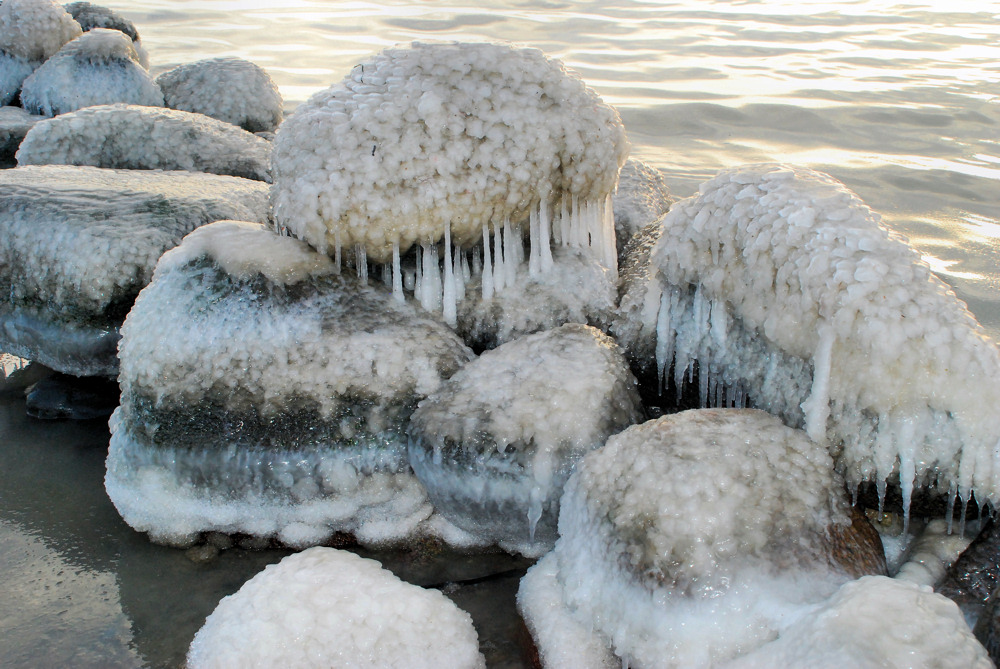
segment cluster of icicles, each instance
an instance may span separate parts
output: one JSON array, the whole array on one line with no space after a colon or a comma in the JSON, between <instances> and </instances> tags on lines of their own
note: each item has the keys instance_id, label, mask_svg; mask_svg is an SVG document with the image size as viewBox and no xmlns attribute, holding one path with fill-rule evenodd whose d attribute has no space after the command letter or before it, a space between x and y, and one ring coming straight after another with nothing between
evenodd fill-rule
<instances>
[{"instance_id":1,"label":"cluster of icicles","mask_svg":"<svg viewBox=\"0 0 1000 669\"><path fill-rule=\"evenodd\" d=\"M405 291L409 291L425 310L440 314L451 327L457 324L458 305L466 299L468 284L475 279L480 281L482 301L488 301L516 282L525 262L523 222L514 223L507 219L500 225L482 222L482 243L467 249L452 244L450 224L445 223L443 242L425 242L416 248L416 262L413 268L403 268L398 241L393 243L391 263L381 265L381 278L399 302L405 302ZM601 200L581 202L577 197L561 199L557 208L544 200L531 209L527 222L529 247L527 269L530 278L555 270L555 263L552 254L552 245L589 250L598 261L617 275L617 257L612 198L610 194ZM352 263L360 280L367 282L370 267L363 244L354 244ZM344 264L339 236L334 251L334 263L338 273ZM552 209L558 209L554 218Z\"/></svg>"}]
</instances>

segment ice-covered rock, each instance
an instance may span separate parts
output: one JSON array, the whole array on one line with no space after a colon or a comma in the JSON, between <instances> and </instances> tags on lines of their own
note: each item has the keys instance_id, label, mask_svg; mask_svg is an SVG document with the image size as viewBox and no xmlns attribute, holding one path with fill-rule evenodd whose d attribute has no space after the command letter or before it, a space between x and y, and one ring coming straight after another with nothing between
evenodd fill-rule
<instances>
[{"instance_id":1,"label":"ice-covered rock","mask_svg":"<svg viewBox=\"0 0 1000 669\"><path fill-rule=\"evenodd\" d=\"M425 491L408 466L405 431L413 408L473 355L445 325L412 305L397 303L385 287L339 273L330 259L301 242L247 222L221 221L197 230L159 261L151 284L142 291L123 326L120 346L122 402L111 422L112 434L105 487L128 524L161 542L182 543L198 532L215 531L273 537L295 547L321 543L337 532L351 532L365 545L406 540L432 512Z\"/></svg>"},{"instance_id":2,"label":"ice-covered rock","mask_svg":"<svg viewBox=\"0 0 1000 669\"><path fill-rule=\"evenodd\" d=\"M552 269L551 241L591 250L612 272L617 269L611 196L628 148L619 115L573 74L537 50L485 43L418 44L389 49L356 66L342 82L313 96L282 124L275 139L273 200L277 222L324 253L357 248L370 259L398 267L395 258L416 243L424 248L424 257L434 256L433 287L419 297L425 308L442 311L450 324L455 322L460 249L482 248L482 297L487 300L520 266L518 248L528 232L527 270L533 274ZM443 259L443 279L436 258Z\"/></svg>"},{"instance_id":3,"label":"ice-covered rock","mask_svg":"<svg viewBox=\"0 0 1000 669\"><path fill-rule=\"evenodd\" d=\"M463 368L421 404L413 415L410 460L437 510L462 529L512 550L534 557L548 550L555 540L559 498L575 463L586 453L602 446L609 436L642 419L642 411L633 378L619 349L610 338L590 326L570 324L549 331L523 337L486 353Z\"/></svg>"},{"instance_id":4,"label":"ice-covered rock","mask_svg":"<svg viewBox=\"0 0 1000 669\"><path fill-rule=\"evenodd\" d=\"M315 547L287 557L250 579L234 594L223 599L195 636L187 656L187 668L198 669L287 666L299 669L341 667L456 669L481 669L486 663L479 651L478 637L470 616L439 592L405 583L374 560L362 558L350 552L327 548Z\"/></svg>"},{"instance_id":5,"label":"ice-covered rock","mask_svg":"<svg viewBox=\"0 0 1000 669\"><path fill-rule=\"evenodd\" d=\"M157 107L115 104L88 107L52 118L36 125L25 138L17 155L18 165L57 164L84 165L117 169L180 170L228 175L270 182L269 166L271 143L232 125L203 115Z\"/></svg>"},{"instance_id":6,"label":"ice-covered rock","mask_svg":"<svg viewBox=\"0 0 1000 669\"><path fill-rule=\"evenodd\" d=\"M701 187L699 194L674 205L662 221L644 281L636 281L621 303L622 320L612 327L627 351L638 341L644 350L654 349L659 375L677 390L698 379L696 395L701 407L746 402L781 416L790 425L804 427L812 438L826 442L851 486L874 480L883 492L888 479L898 480L906 509L915 486L926 486L968 501L974 492L980 502L1000 500L1000 459L996 456L1000 429L1000 353L964 305L902 238L881 226L880 217L834 179L810 170L774 165L756 165L724 171Z\"/></svg>"},{"instance_id":7,"label":"ice-covered rock","mask_svg":"<svg viewBox=\"0 0 1000 669\"><path fill-rule=\"evenodd\" d=\"M178 66L159 75L156 80L163 92L166 106L175 109L203 114L240 127L250 132L274 131L283 119L283 100L277 86L264 69L251 62L235 57L202 60Z\"/></svg>"},{"instance_id":8,"label":"ice-covered rock","mask_svg":"<svg viewBox=\"0 0 1000 669\"><path fill-rule=\"evenodd\" d=\"M16 153L18 148L30 129L39 121L46 117L31 114L18 107L10 106L1 106L0 111L0 168L8 168L16 165Z\"/></svg>"},{"instance_id":9,"label":"ice-covered rock","mask_svg":"<svg viewBox=\"0 0 1000 669\"><path fill-rule=\"evenodd\" d=\"M993 665L983 647L973 636L954 603L927 587L879 576L868 576L843 585L835 595L781 632L775 640L725 666L730 669L759 669L777 667L855 667L861 669L907 669L913 667L933 667L943 669L990 669Z\"/></svg>"},{"instance_id":10,"label":"ice-covered rock","mask_svg":"<svg viewBox=\"0 0 1000 669\"><path fill-rule=\"evenodd\" d=\"M265 221L269 218L266 184L233 177L182 172L121 171L71 166L30 166L0 171L0 295L0 349L75 375L114 375L117 371L118 328L141 288L149 281L158 257L194 228L217 219L235 217Z\"/></svg>"},{"instance_id":11,"label":"ice-covered rock","mask_svg":"<svg viewBox=\"0 0 1000 669\"><path fill-rule=\"evenodd\" d=\"M487 299L468 299L458 301L456 330L470 346L477 350L491 349L526 334L552 329L566 323L588 324L607 331L617 305L617 279L613 272L592 255L572 247L556 247L552 253L553 266L549 272L530 274L522 271L513 276L510 284ZM474 295L481 295L482 273L477 277L472 275L464 290Z\"/></svg>"},{"instance_id":12,"label":"ice-covered rock","mask_svg":"<svg viewBox=\"0 0 1000 669\"><path fill-rule=\"evenodd\" d=\"M6 0L0 3L0 105L7 105L15 101L24 79L69 41L80 35L82 31L80 25L55 0Z\"/></svg>"},{"instance_id":13,"label":"ice-covered rock","mask_svg":"<svg viewBox=\"0 0 1000 669\"><path fill-rule=\"evenodd\" d=\"M870 541L869 535L853 535L842 479L833 472L833 462L826 449L767 413L753 410L717 409L682 412L634 426L610 438L605 447L584 456L566 486L560 509L555 575L564 609L558 615L570 615L632 667L713 666L768 641L853 576L865 573L884 573L884 564L837 548L844 540ZM551 628L546 619L557 602L537 608L525 606L534 596L523 593L521 610L531 629ZM881 554L864 548L861 555Z\"/></svg>"},{"instance_id":14,"label":"ice-covered rock","mask_svg":"<svg viewBox=\"0 0 1000 669\"><path fill-rule=\"evenodd\" d=\"M623 252L632 236L664 215L674 201L661 171L637 159L629 158L622 168L614 198L614 213L616 240L619 253L619 265L624 261Z\"/></svg>"},{"instance_id":15,"label":"ice-covered rock","mask_svg":"<svg viewBox=\"0 0 1000 669\"><path fill-rule=\"evenodd\" d=\"M24 80L21 93L21 103L26 110L47 116L53 116L89 106L116 103L124 103L152 106L163 106L163 96L159 88L142 65L138 54L131 40L122 31L99 28L94 28L68 43Z\"/></svg>"},{"instance_id":16,"label":"ice-covered rock","mask_svg":"<svg viewBox=\"0 0 1000 669\"><path fill-rule=\"evenodd\" d=\"M134 24L128 19L111 9L83 1L66 4L65 9L80 25L83 31L87 31L97 28L112 29L121 31L131 39L138 55L140 64L148 71L149 65L148 54L141 43L140 37Z\"/></svg>"}]
</instances>

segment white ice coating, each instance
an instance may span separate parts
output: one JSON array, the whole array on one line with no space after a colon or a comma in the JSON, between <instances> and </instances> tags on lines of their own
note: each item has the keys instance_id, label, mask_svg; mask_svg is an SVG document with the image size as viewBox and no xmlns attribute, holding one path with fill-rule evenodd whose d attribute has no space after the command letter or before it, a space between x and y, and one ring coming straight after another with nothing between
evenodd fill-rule
<instances>
[{"instance_id":1,"label":"white ice coating","mask_svg":"<svg viewBox=\"0 0 1000 669\"><path fill-rule=\"evenodd\" d=\"M149 61L148 54L142 45L137 30L131 21L108 8L82 1L65 4L65 10L79 23L84 32L97 28L103 28L119 30L129 36L139 57L140 63L145 69L149 70Z\"/></svg>"},{"instance_id":2,"label":"white ice coating","mask_svg":"<svg viewBox=\"0 0 1000 669\"><path fill-rule=\"evenodd\" d=\"M427 488L436 508L460 528L533 557L552 547L561 489L575 462L586 453L603 445L608 436L641 419L641 406L633 378L618 347L610 338L590 326L570 324L544 332L525 336L489 351L466 365L419 405L410 422L418 443L410 445L411 464Z\"/></svg>"},{"instance_id":3,"label":"white ice coating","mask_svg":"<svg viewBox=\"0 0 1000 669\"><path fill-rule=\"evenodd\" d=\"M893 577L898 579L933 588L940 584L949 568L972 541L972 537L951 531L948 522L942 519L937 519L929 522L919 535L910 543L905 560Z\"/></svg>"},{"instance_id":4,"label":"white ice coating","mask_svg":"<svg viewBox=\"0 0 1000 669\"><path fill-rule=\"evenodd\" d=\"M203 114L240 127L250 132L273 131L281 123L283 116L283 101L277 86L265 70L251 62L236 57L226 57L198 61L181 65L159 75L155 80L163 92L166 106L175 109Z\"/></svg>"},{"instance_id":5,"label":"white ice coating","mask_svg":"<svg viewBox=\"0 0 1000 669\"><path fill-rule=\"evenodd\" d=\"M342 82L314 96L283 123L275 139L273 200L277 222L324 252L362 244L372 262L389 263L394 247L404 253L413 245L437 245L450 229L450 244L464 250L494 239L493 260L483 268L493 282L484 281L483 296L505 285L507 262L498 238L505 227L529 235L531 250L529 272L545 271L550 242L590 249L608 268L617 269L611 198L628 147L619 115L573 74L537 50L498 44L417 44L387 50L356 66Z\"/></svg>"},{"instance_id":6,"label":"white ice coating","mask_svg":"<svg viewBox=\"0 0 1000 669\"><path fill-rule=\"evenodd\" d=\"M967 309L904 240L881 225L880 217L836 180L811 170L775 165L758 165L724 171L701 187L698 195L675 204L663 219L646 278L622 300L628 334L655 337L658 368L666 376L673 365L673 382L681 387L693 364L699 364L702 405L727 404L745 392L755 404L827 441L849 483L884 480L899 473L905 506L915 485L930 486L968 501L974 491L979 502L1000 500L1000 422L995 409L1000 403L1000 353Z\"/></svg>"},{"instance_id":7,"label":"white ice coating","mask_svg":"<svg viewBox=\"0 0 1000 669\"><path fill-rule=\"evenodd\" d=\"M117 30L95 28L69 42L24 80L21 95L22 106L29 111L48 116L53 116L93 105L124 103L152 106L163 106L163 96L159 88L142 65L130 37Z\"/></svg>"},{"instance_id":8,"label":"white ice coating","mask_svg":"<svg viewBox=\"0 0 1000 669\"><path fill-rule=\"evenodd\" d=\"M423 488L409 469L403 432L414 405L473 356L456 335L412 305L396 303L388 289L339 274L333 262L301 242L255 225L225 220L210 224L161 258L151 283L140 295L122 327L120 348L122 404L113 417L105 488L126 522L161 542L180 543L199 531L239 532L278 539L294 547L323 543L335 532L351 532L367 546L401 541L420 533L432 510Z\"/></svg>"},{"instance_id":9,"label":"white ice coating","mask_svg":"<svg viewBox=\"0 0 1000 669\"><path fill-rule=\"evenodd\" d=\"M619 249L623 249L633 235L665 214L673 200L665 180L663 172L637 159L629 158L622 168L614 198L614 213L616 238Z\"/></svg>"},{"instance_id":10,"label":"white ice coating","mask_svg":"<svg viewBox=\"0 0 1000 669\"><path fill-rule=\"evenodd\" d=\"M88 107L38 123L25 138L17 154L18 164L69 164L124 169L184 170L236 176L270 182L269 164L272 143L232 125L200 114L147 106L114 104Z\"/></svg>"},{"instance_id":11,"label":"white ice coating","mask_svg":"<svg viewBox=\"0 0 1000 669\"><path fill-rule=\"evenodd\" d=\"M0 51L10 56L38 64L54 55L63 45L82 34L82 28L61 5L53 0L4 0L0 5Z\"/></svg>"},{"instance_id":12,"label":"white ice coating","mask_svg":"<svg viewBox=\"0 0 1000 669\"><path fill-rule=\"evenodd\" d=\"M833 473L832 460L824 448L763 411L727 409L682 412L634 426L610 438L604 448L585 455L568 482L561 503L558 540L554 549L563 599L571 616L607 637L629 667L710 666L763 643L829 595L849 577L831 564L826 542L830 526L849 524L841 479Z\"/></svg>"},{"instance_id":13,"label":"white ice coating","mask_svg":"<svg viewBox=\"0 0 1000 669\"><path fill-rule=\"evenodd\" d=\"M283 666L298 669L324 669L330 667L368 667L374 669L483 669L485 665L471 617L440 592L405 583L375 561L345 551L316 547L287 557L265 569L244 584L238 592L223 599L196 634L188 652L186 666L193 669L265 668Z\"/></svg>"},{"instance_id":14,"label":"white ice coating","mask_svg":"<svg viewBox=\"0 0 1000 669\"><path fill-rule=\"evenodd\" d=\"M909 669L913 667L933 667L937 669L989 669L994 666L983 647L972 634L955 603L927 587L879 576L867 576L843 585L835 595L781 632L777 639L723 667L730 669L771 669L777 667L849 667L861 669Z\"/></svg>"}]
</instances>

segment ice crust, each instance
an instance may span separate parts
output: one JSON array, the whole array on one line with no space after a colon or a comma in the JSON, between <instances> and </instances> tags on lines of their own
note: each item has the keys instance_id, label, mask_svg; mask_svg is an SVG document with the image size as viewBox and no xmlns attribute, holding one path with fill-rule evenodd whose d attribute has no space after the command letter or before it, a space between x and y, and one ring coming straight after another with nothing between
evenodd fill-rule
<instances>
[{"instance_id":1,"label":"ice crust","mask_svg":"<svg viewBox=\"0 0 1000 669\"><path fill-rule=\"evenodd\" d=\"M223 599L195 636L186 658L189 669L285 666L299 668L353 667L435 669L483 669L485 665L471 617L438 591L425 589L403 582L377 562L346 551L316 547L284 558L246 582L238 592Z\"/></svg>"},{"instance_id":2,"label":"ice crust","mask_svg":"<svg viewBox=\"0 0 1000 669\"><path fill-rule=\"evenodd\" d=\"M611 435L643 418L634 380L619 349L610 338L592 327L569 323L553 330L522 337L488 352L463 367L437 391L421 402L412 417L411 465L427 489L435 508L459 527L475 535L531 557L549 550L555 540L559 496L574 465L584 454L602 446Z\"/></svg>"},{"instance_id":3,"label":"ice crust","mask_svg":"<svg viewBox=\"0 0 1000 669\"><path fill-rule=\"evenodd\" d=\"M867 576L842 586L832 598L780 634L776 640L726 666L732 669L749 669L781 667L856 667L860 669L906 669L912 667L933 667L943 669L990 669L993 665L985 650L972 634L954 602L926 587L880 576Z\"/></svg>"},{"instance_id":4,"label":"ice crust","mask_svg":"<svg viewBox=\"0 0 1000 669\"><path fill-rule=\"evenodd\" d=\"M146 106L115 104L89 107L61 115L36 125L24 140L17 155L18 164L70 164L122 169L181 170L229 175L270 182L269 166L271 143L232 125L200 114Z\"/></svg>"},{"instance_id":5,"label":"ice crust","mask_svg":"<svg viewBox=\"0 0 1000 669\"><path fill-rule=\"evenodd\" d=\"M622 299L622 318L612 328L626 350L654 348L659 373L667 382L683 388L697 364L701 406L728 405L746 400L781 417L791 425L804 427L812 438L827 442L850 485L872 480L881 485L897 474L906 507L915 486L934 486L943 493L995 503L1000 495L999 426L994 409L1000 402L1000 355L982 328L949 288L935 276L904 239L882 227L880 217L832 177L808 170L777 165L756 165L724 171L701 187L699 194L674 205L653 236L651 262Z\"/></svg>"},{"instance_id":6,"label":"ice crust","mask_svg":"<svg viewBox=\"0 0 1000 669\"><path fill-rule=\"evenodd\" d=\"M265 70L251 62L236 57L225 57L198 61L178 66L159 75L155 80L163 92L166 106L175 109L203 114L240 127L250 132L274 131L283 119L283 101L277 86Z\"/></svg>"},{"instance_id":7,"label":"ice crust","mask_svg":"<svg viewBox=\"0 0 1000 669\"><path fill-rule=\"evenodd\" d=\"M0 350L38 361L57 370L76 375L115 374L117 329L140 289L148 283L159 256L197 226L225 217L268 221L267 185L233 177L181 172L142 172L68 166L30 166L0 171L0 281L0 290L5 297L0 308Z\"/></svg>"},{"instance_id":8,"label":"ice crust","mask_svg":"<svg viewBox=\"0 0 1000 669\"><path fill-rule=\"evenodd\" d=\"M611 437L604 448L585 455L568 482L561 503L558 540L554 550L562 596L570 615L608 638L616 651L631 667L704 666L723 661L767 641L814 604L822 601L849 577L831 562L828 544L830 527L849 523L842 484L825 449L771 415L755 410L718 409L682 412L637 425Z\"/></svg>"},{"instance_id":9,"label":"ice crust","mask_svg":"<svg viewBox=\"0 0 1000 669\"><path fill-rule=\"evenodd\" d=\"M28 111L49 117L94 105L124 103L152 106L164 106L162 92L142 65L138 54L131 40L123 33L117 30L94 28L68 43L23 81L21 96L22 105Z\"/></svg>"},{"instance_id":10,"label":"ice crust","mask_svg":"<svg viewBox=\"0 0 1000 669\"><path fill-rule=\"evenodd\" d=\"M80 25L83 31L87 31L97 28L112 29L121 31L131 39L138 55L140 64L148 71L149 65L148 54L142 45L138 32L132 22L111 9L86 2L74 2L65 5L65 9Z\"/></svg>"},{"instance_id":11,"label":"ice crust","mask_svg":"<svg viewBox=\"0 0 1000 669\"><path fill-rule=\"evenodd\" d=\"M105 488L127 523L164 543L182 543L196 532L217 531L275 537L294 547L322 543L335 532L349 532L370 546L401 541L417 533L432 511L424 490L411 471L406 454L405 427L416 404L473 356L455 334L413 305L397 303L387 289L337 272L332 262L300 241L248 223L221 221L197 230L159 261L152 283L142 292L124 324L120 346L122 402L113 419Z\"/></svg>"},{"instance_id":12,"label":"ice crust","mask_svg":"<svg viewBox=\"0 0 1000 669\"><path fill-rule=\"evenodd\" d=\"M82 34L82 28L63 7L53 0L4 0L0 5L0 51L10 56L39 64L52 56L61 49L63 45Z\"/></svg>"},{"instance_id":13,"label":"ice crust","mask_svg":"<svg viewBox=\"0 0 1000 669\"><path fill-rule=\"evenodd\" d=\"M370 259L384 264L414 244L437 244L448 232L453 246L470 249L509 223L532 236L533 269L543 258L551 238L593 248L609 268L615 264L611 198L628 147L618 113L606 104L575 75L537 50L486 43L418 44L389 49L356 66L344 80L300 105L278 130L274 158L275 180L273 199L277 222L322 251L361 245Z\"/></svg>"}]
</instances>

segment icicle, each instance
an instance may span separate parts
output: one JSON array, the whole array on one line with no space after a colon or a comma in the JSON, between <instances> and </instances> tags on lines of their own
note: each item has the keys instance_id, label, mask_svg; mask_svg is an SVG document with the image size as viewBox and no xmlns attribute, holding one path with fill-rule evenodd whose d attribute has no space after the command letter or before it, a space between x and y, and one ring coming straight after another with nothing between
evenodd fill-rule
<instances>
[{"instance_id":1,"label":"icicle","mask_svg":"<svg viewBox=\"0 0 1000 669\"><path fill-rule=\"evenodd\" d=\"M420 300L424 309L430 312L440 312L442 305L442 283L436 244L424 243L423 248L422 259L422 273L423 281Z\"/></svg>"},{"instance_id":2,"label":"icicle","mask_svg":"<svg viewBox=\"0 0 1000 669\"><path fill-rule=\"evenodd\" d=\"M383 264L379 267L381 267L382 282L388 288L392 289L392 277L391 264Z\"/></svg>"},{"instance_id":3,"label":"icicle","mask_svg":"<svg viewBox=\"0 0 1000 669\"><path fill-rule=\"evenodd\" d=\"M444 279L442 291L443 311L443 316L446 323L454 327L457 323L457 292L453 261L451 241L451 230L450 221L445 225L444 246Z\"/></svg>"},{"instance_id":4,"label":"icicle","mask_svg":"<svg viewBox=\"0 0 1000 669\"><path fill-rule=\"evenodd\" d=\"M812 440L821 443L825 442L827 420L830 414L829 397L829 386L832 357L832 349L836 338L834 330L831 324L825 323L820 327L819 340L813 359L813 382L809 397L801 404L805 417L805 431Z\"/></svg>"},{"instance_id":5,"label":"icicle","mask_svg":"<svg viewBox=\"0 0 1000 669\"><path fill-rule=\"evenodd\" d=\"M900 467L899 476L902 495L903 513L903 532L904 536L908 532L910 513L910 506L912 498L915 476L915 464L911 458L905 456L901 452L900 457Z\"/></svg>"},{"instance_id":6,"label":"icicle","mask_svg":"<svg viewBox=\"0 0 1000 669\"><path fill-rule=\"evenodd\" d=\"M520 230L515 226L510 223L509 219L505 219L503 229L504 270L505 278L505 286L513 286L516 281L518 266L521 260L518 248L521 242Z\"/></svg>"},{"instance_id":7,"label":"icicle","mask_svg":"<svg viewBox=\"0 0 1000 669\"><path fill-rule=\"evenodd\" d=\"M949 488L947 508L947 534L950 535L953 533L953 520L955 503L958 492L957 485L953 482Z\"/></svg>"},{"instance_id":8,"label":"icicle","mask_svg":"<svg viewBox=\"0 0 1000 669\"><path fill-rule=\"evenodd\" d=\"M336 274L340 274L342 266L342 248L339 231L334 232L335 240L335 252L334 265Z\"/></svg>"},{"instance_id":9,"label":"icicle","mask_svg":"<svg viewBox=\"0 0 1000 669\"><path fill-rule=\"evenodd\" d=\"M356 272L358 277L363 284L367 285L368 275L368 270L366 254L366 248L361 244L354 244Z\"/></svg>"},{"instance_id":10,"label":"icicle","mask_svg":"<svg viewBox=\"0 0 1000 669\"><path fill-rule=\"evenodd\" d=\"M963 503L961 515L960 519L959 532L961 536L965 536L965 530L967 515L968 504L970 500L971 496L962 498Z\"/></svg>"},{"instance_id":11,"label":"icicle","mask_svg":"<svg viewBox=\"0 0 1000 669\"><path fill-rule=\"evenodd\" d=\"M674 332L671 326L670 297L668 293L661 293L660 305L657 315L655 356L657 367L658 389L661 394L664 388L669 359L672 355Z\"/></svg>"},{"instance_id":12,"label":"icicle","mask_svg":"<svg viewBox=\"0 0 1000 669\"><path fill-rule=\"evenodd\" d=\"M503 249L503 235L501 226L495 226L493 238L493 268L494 290L498 293L502 292L506 285L506 272L504 267L506 260Z\"/></svg>"},{"instance_id":13,"label":"icicle","mask_svg":"<svg viewBox=\"0 0 1000 669\"><path fill-rule=\"evenodd\" d=\"M615 226L612 197L610 193L606 196L603 208L602 227L605 264L613 273L617 278L618 272L618 258Z\"/></svg>"},{"instance_id":14,"label":"icicle","mask_svg":"<svg viewBox=\"0 0 1000 669\"><path fill-rule=\"evenodd\" d=\"M405 299L403 291L403 287L399 247L398 242L393 242L393 248L392 263L391 267L392 273L392 285L393 295L397 302L404 303Z\"/></svg>"},{"instance_id":15,"label":"icicle","mask_svg":"<svg viewBox=\"0 0 1000 669\"><path fill-rule=\"evenodd\" d=\"M708 406L709 392L709 380L711 376L710 372L706 366L701 366L699 370L699 407L704 408Z\"/></svg>"},{"instance_id":16,"label":"icicle","mask_svg":"<svg viewBox=\"0 0 1000 669\"><path fill-rule=\"evenodd\" d=\"M529 276L534 277L538 275L541 270L541 238L539 216L538 209L532 208L529 217L529 260L528 264Z\"/></svg>"},{"instance_id":17,"label":"icicle","mask_svg":"<svg viewBox=\"0 0 1000 669\"><path fill-rule=\"evenodd\" d=\"M852 480L849 485L850 493L852 502L851 503L852 507L857 506L858 500L859 489L859 485L858 481Z\"/></svg>"},{"instance_id":18,"label":"icicle","mask_svg":"<svg viewBox=\"0 0 1000 669\"><path fill-rule=\"evenodd\" d=\"M492 268L492 264L490 252L490 238L488 228L488 224L483 224L483 256L481 285L482 289L482 300L490 300L494 296L495 289ZM478 255L474 260L478 260Z\"/></svg>"},{"instance_id":19,"label":"icicle","mask_svg":"<svg viewBox=\"0 0 1000 669\"><path fill-rule=\"evenodd\" d=\"M472 257L471 274L475 277L479 278L482 274L482 264L479 246L475 246L472 250Z\"/></svg>"},{"instance_id":20,"label":"icicle","mask_svg":"<svg viewBox=\"0 0 1000 669\"><path fill-rule=\"evenodd\" d=\"M534 542L534 538L537 524L541 517L542 513L542 495L540 486L536 485L531 490L527 517L529 525L529 542Z\"/></svg>"},{"instance_id":21,"label":"icicle","mask_svg":"<svg viewBox=\"0 0 1000 669\"><path fill-rule=\"evenodd\" d=\"M880 519L884 512L884 503L886 492L886 488L887 484L885 478L878 478L876 481L876 485L878 496L878 512Z\"/></svg>"},{"instance_id":22,"label":"icicle","mask_svg":"<svg viewBox=\"0 0 1000 669\"><path fill-rule=\"evenodd\" d=\"M461 272L463 279L463 283L468 283L471 279L473 275L473 269L470 267L467 253L460 248L457 248L455 252L459 254ZM473 248L472 252L474 260L473 265L478 257L478 249Z\"/></svg>"},{"instance_id":23,"label":"icicle","mask_svg":"<svg viewBox=\"0 0 1000 669\"><path fill-rule=\"evenodd\" d=\"M569 239L571 227L571 223L569 213L567 209L567 203L564 196L560 201L559 235L560 237L559 242L561 246L566 247L569 243Z\"/></svg>"},{"instance_id":24,"label":"icicle","mask_svg":"<svg viewBox=\"0 0 1000 669\"><path fill-rule=\"evenodd\" d=\"M418 246L415 249L415 273L413 293L414 297L421 302L423 291L422 258L422 248Z\"/></svg>"},{"instance_id":25,"label":"icicle","mask_svg":"<svg viewBox=\"0 0 1000 669\"><path fill-rule=\"evenodd\" d=\"M468 280L467 272L465 262L465 255L460 247L455 247L453 251L452 265L455 278L456 292L456 302L460 303L464 301L466 296L466 284Z\"/></svg>"},{"instance_id":26,"label":"icicle","mask_svg":"<svg viewBox=\"0 0 1000 669\"><path fill-rule=\"evenodd\" d=\"M548 201L543 199L540 203L539 216L539 231L540 271L547 272L553 267L553 260L551 250L551 220Z\"/></svg>"}]
</instances>

